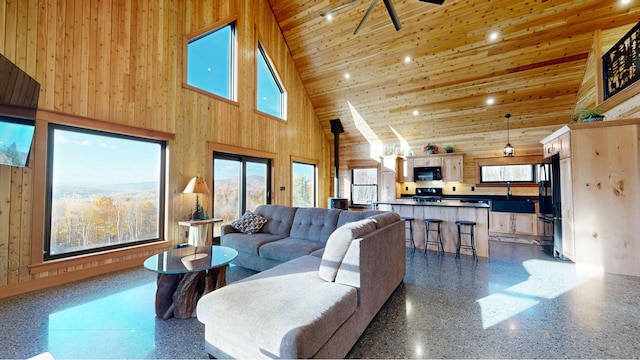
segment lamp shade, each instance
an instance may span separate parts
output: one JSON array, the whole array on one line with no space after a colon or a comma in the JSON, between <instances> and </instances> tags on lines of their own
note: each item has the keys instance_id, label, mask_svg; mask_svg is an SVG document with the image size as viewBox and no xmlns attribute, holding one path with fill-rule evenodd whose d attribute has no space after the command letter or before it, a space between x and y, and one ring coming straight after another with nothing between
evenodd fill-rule
<instances>
[{"instance_id":1,"label":"lamp shade","mask_svg":"<svg viewBox=\"0 0 640 360\"><path fill-rule=\"evenodd\" d=\"M191 179L185 188L183 192L184 193L208 194L209 190L207 185L205 181L201 178L197 176Z\"/></svg>"}]
</instances>

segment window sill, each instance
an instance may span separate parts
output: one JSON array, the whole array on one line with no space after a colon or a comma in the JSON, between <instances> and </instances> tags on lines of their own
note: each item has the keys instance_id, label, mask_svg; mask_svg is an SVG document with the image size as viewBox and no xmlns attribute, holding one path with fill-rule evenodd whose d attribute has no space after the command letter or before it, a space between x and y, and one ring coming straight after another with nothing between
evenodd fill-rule
<instances>
[{"instance_id":1,"label":"window sill","mask_svg":"<svg viewBox=\"0 0 640 360\"><path fill-rule=\"evenodd\" d=\"M102 261L119 257L132 256L130 255L146 252L150 252L167 249L174 245L167 240L161 240L156 242L119 249L90 254L83 255L61 259L47 261L43 261L39 263L33 263L28 267L31 274L54 270L69 267L81 265L89 263Z\"/></svg>"}]
</instances>

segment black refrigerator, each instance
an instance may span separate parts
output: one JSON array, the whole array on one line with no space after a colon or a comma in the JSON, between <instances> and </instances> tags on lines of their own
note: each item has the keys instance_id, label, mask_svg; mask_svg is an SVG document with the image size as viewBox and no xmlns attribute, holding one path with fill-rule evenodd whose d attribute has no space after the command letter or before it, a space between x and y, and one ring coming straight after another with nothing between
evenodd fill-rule
<instances>
[{"instance_id":1,"label":"black refrigerator","mask_svg":"<svg viewBox=\"0 0 640 360\"><path fill-rule=\"evenodd\" d=\"M562 238L561 194L560 181L560 162L559 153L545 159L540 163L538 180L539 190L539 217L543 222L552 224L553 228L553 246L543 246L544 249L555 257L563 259Z\"/></svg>"}]
</instances>

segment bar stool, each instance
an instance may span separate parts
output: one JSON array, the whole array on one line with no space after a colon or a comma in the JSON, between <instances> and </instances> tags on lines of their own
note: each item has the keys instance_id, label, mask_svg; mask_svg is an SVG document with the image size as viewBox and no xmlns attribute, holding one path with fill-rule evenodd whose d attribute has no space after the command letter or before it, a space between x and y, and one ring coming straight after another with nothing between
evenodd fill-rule
<instances>
[{"instance_id":1,"label":"bar stool","mask_svg":"<svg viewBox=\"0 0 640 360\"><path fill-rule=\"evenodd\" d=\"M409 225L409 237L412 247L412 251L415 251L415 243L413 238L412 223L414 219L413 217L401 217L401 220L408 221Z\"/></svg>"},{"instance_id":2,"label":"bar stool","mask_svg":"<svg viewBox=\"0 0 640 360\"><path fill-rule=\"evenodd\" d=\"M474 228L477 222L469 221L459 220L454 223L457 225L458 233L457 245L456 254L455 258L459 258L460 252L461 247L465 248L472 249L474 258L477 258L475 245L474 234ZM461 245L461 235L464 234L470 235L470 245ZM469 228L469 232L462 232L461 227L468 226Z\"/></svg>"},{"instance_id":3,"label":"bar stool","mask_svg":"<svg viewBox=\"0 0 640 360\"><path fill-rule=\"evenodd\" d=\"M428 218L424 219L425 225L425 230L426 238L424 250L425 255L427 251L427 245L431 244L436 245L436 249L439 253L441 249L444 254L444 251L441 236L441 223L444 222L440 219ZM436 232L436 238L435 242L433 241L429 241L429 234L432 230ZM438 226L433 230L430 225L432 222ZM438 249L438 243L441 246Z\"/></svg>"}]
</instances>

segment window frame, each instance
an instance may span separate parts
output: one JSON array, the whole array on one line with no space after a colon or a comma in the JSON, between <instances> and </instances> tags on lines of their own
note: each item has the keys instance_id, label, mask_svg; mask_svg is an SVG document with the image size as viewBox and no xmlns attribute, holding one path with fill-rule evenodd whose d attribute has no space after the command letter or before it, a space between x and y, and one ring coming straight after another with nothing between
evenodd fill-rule
<instances>
[{"instance_id":1,"label":"window frame","mask_svg":"<svg viewBox=\"0 0 640 360\"><path fill-rule=\"evenodd\" d=\"M233 17L221 21L207 27L198 30L185 36L183 50L183 88L223 101L233 104L237 104L238 98L238 47L237 18ZM229 98L216 94L188 83L188 45L192 42L224 28L231 25L231 50L229 56L230 71Z\"/></svg>"},{"instance_id":2,"label":"window frame","mask_svg":"<svg viewBox=\"0 0 640 360\"><path fill-rule=\"evenodd\" d=\"M138 136L122 134L106 131L53 123L49 123L47 127L48 136L47 151L46 181L45 220L45 236L43 240L43 260L48 261L71 258L81 255L88 255L100 253L106 251L129 248L156 242L164 238L165 233L166 199L167 157L167 142L163 140L151 139ZM158 189L159 195L158 202L157 225L157 237L147 239L96 247L88 248L51 255L51 234L53 203L52 195L53 187L53 170L55 166L53 156L55 151L53 137L55 130L62 130L71 132L88 134L100 136L107 138L117 138L150 143L159 145L160 156L159 160L160 169Z\"/></svg>"},{"instance_id":3,"label":"window frame","mask_svg":"<svg viewBox=\"0 0 640 360\"><path fill-rule=\"evenodd\" d=\"M32 150L34 159L33 176L33 204L32 241L29 270L31 274L53 271L75 266L85 266L89 264L99 264L90 268L103 268L118 269L141 256L145 256L150 251L164 251L171 243L162 237L156 242L137 246L111 250L52 261L44 261L44 241L46 186L46 169L48 140L48 124L53 123L80 127L148 138L167 141L167 175L169 165L171 142L175 140L175 134L151 129L113 123L75 115L65 114L43 109L39 109L36 116L36 134ZM167 205L171 203L172 196L167 189L164 194L166 200L163 220L164 228L167 229L169 212ZM168 176L163 179L168 185ZM123 260L129 256L133 260Z\"/></svg>"},{"instance_id":4,"label":"window frame","mask_svg":"<svg viewBox=\"0 0 640 360\"><path fill-rule=\"evenodd\" d=\"M476 166L476 180L475 182L477 187L506 187L508 182L513 187L538 187L538 166L542 160L542 156L518 156L516 157L507 157L485 158L478 158L475 160ZM533 168L533 181L502 181L482 182L482 166L505 166L507 165L531 165Z\"/></svg>"},{"instance_id":5,"label":"window frame","mask_svg":"<svg viewBox=\"0 0 640 360\"><path fill-rule=\"evenodd\" d=\"M288 93L271 57L268 54L262 41L258 40L256 48L255 81L255 111L260 114L285 122L287 121L288 105ZM280 106L281 116L277 116L264 111L260 110L259 105L259 85L258 81L259 69L259 57L263 58L274 82L281 92L280 97Z\"/></svg>"},{"instance_id":6,"label":"window frame","mask_svg":"<svg viewBox=\"0 0 640 360\"><path fill-rule=\"evenodd\" d=\"M380 169L378 165L374 166L362 166L358 167L350 168L351 183L350 192L350 202L352 206L370 206L379 200L380 177L381 173ZM353 194L354 192L354 188L359 186L366 187L373 187L375 196L371 203L358 203L354 202L354 198ZM355 177L354 171L359 170L370 170L372 169L376 171L376 183L358 184L354 182Z\"/></svg>"},{"instance_id":7,"label":"window frame","mask_svg":"<svg viewBox=\"0 0 640 360\"><path fill-rule=\"evenodd\" d=\"M291 200L291 205L294 206L293 201L294 198L293 195L295 191L294 186L294 176L293 167L296 163L300 164L313 166L313 202L312 207L318 207L318 161L296 157L292 156L290 161L291 175L291 188L290 192Z\"/></svg>"}]
</instances>

